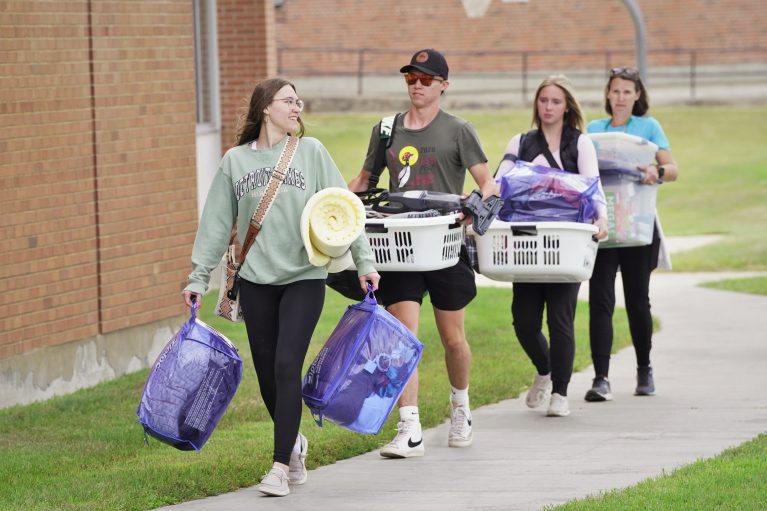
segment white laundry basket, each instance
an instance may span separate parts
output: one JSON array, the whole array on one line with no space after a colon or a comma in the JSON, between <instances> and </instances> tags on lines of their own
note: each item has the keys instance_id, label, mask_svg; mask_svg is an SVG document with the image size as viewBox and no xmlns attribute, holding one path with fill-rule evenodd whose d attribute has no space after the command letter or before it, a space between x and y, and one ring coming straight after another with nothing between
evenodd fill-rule
<instances>
[{"instance_id":1,"label":"white laundry basket","mask_svg":"<svg viewBox=\"0 0 767 511\"><path fill-rule=\"evenodd\" d=\"M458 263L465 228L458 221L458 215L453 214L443 216L420 218L398 218L366 219L365 231L374 256L376 271L431 271L451 267Z\"/></svg>"},{"instance_id":2,"label":"white laundry basket","mask_svg":"<svg viewBox=\"0 0 767 511\"><path fill-rule=\"evenodd\" d=\"M592 273L598 244L592 237L599 231L595 225L573 222L507 222L495 220L483 236L473 235L476 241L478 262L480 273L493 280L520 282L581 282L589 279Z\"/></svg>"}]
</instances>

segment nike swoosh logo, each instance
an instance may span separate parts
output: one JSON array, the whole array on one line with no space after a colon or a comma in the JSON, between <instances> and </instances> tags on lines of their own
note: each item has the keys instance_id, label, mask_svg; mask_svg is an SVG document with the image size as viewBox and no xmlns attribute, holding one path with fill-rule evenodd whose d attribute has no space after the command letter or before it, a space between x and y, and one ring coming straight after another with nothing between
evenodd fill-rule
<instances>
[{"instance_id":1,"label":"nike swoosh logo","mask_svg":"<svg viewBox=\"0 0 767 511\"><path fill-rule=\"evenodd\" d=\"M414 448L418 446L422 443L423 440L422 439L417 442L413 442L412 439L408 439L408 447L410 448Z\"/></svg>"}]
</instances>

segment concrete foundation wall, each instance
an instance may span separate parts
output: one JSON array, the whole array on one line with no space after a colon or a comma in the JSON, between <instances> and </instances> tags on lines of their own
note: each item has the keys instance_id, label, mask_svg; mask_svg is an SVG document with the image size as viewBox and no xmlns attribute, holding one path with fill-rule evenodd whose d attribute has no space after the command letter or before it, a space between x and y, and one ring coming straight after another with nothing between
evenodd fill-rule
<instances>
[{"instance_id":1,"label":"concrete foundation wall","mask_svg":"<svg viewBox=\"0 0 767 511\"><path fill-rule=\"evenodd\" d=\"M152 364L164 346L184 321L184 316L167 319L77 341L32 351L0 360L0 408L43 400L68 393L145 368Z\"/></svg>"}]
</instances>

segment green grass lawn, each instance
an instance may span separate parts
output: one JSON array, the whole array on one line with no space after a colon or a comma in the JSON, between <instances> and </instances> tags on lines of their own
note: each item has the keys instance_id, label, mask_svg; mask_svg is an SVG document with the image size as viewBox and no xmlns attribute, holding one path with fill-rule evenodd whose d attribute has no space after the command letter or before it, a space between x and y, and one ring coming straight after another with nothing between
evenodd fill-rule
<instances>
[{"instance_id":1,"label":"green grass lawn","mask_svg":"<svg viewBox=\"0 0 767 511\"><path fill-rule=\"evenodd\" d=\"M767 295L767 276L762 276L762 277L730 279L721 281L705 283L701 285L709 288L754 294L759 295Z\"/></svg>"},{"instance_id":2,"label":"green grass lawn","mask_svg":"<svg viewBox=\"0 0 767 511\"><path fill-rule=\"evenodd\" d=\"M755 439L723 453L715 458L699 461L674 471L648 480L624 490L614 490L598 496L572 501L564 505L545 509L561 511L641 511L652 510L675 511L710 510L725 511L762 510L767 509L767 499L764 494L767 489L767 434L762 434Z\"/></svg>"},{"instance_id":3,"label":"green grass lawn","mask_svg":"<svg viewBox=\"0 0 767 511\"><path fill-rule=\"evenodd\" d=\"M255 484L271 464L272 427L259 395L242 326L211 317L212 298L207 298L202 317L238 344L245 364L244 381L220 425L201 453L183 453L152 440L147 446L134 414L148 371L142 371L93 388L33 405L0 410L0 510L143 510L220 493ZM681 107L656 109L652 112L664 125L681 169L680 181L661 187L658 206L668 235L724 234L723 242L673 257L675 270L767 270L767 144L767 108ZM571 505L599 509L757 509L764 508L765 436L732 451L608 497ZM511 295L508 289L482 288L467 312L466 328L473 351L472 404L476 407L515 396L530 383L534 370L514 338L509 309ZM386 112L360 114L306 114L309 135L322 139L348 180L360 170L372 126ZM420 367L421 388L420 401L423 426L431 427L446 419L448 411L448 387L442 350L427 303L419 334L426 347ZM311 442L310 469L370 450L389 440L397 419L392 417L379 437L351 433L332 424L319 429L305 410L302 427ZM494 170L509 138L530 126L530 111L459 112L475 124ZM329 291L327 304L311 344L307 366L337 323L348 301ZM589 365L586 306L580 303L576 323L577 345L576 371ZM625 314L616 312L616 349L629 344ZM733 502L735 507L709 505L721 502ZM590 119L602 114L589 111Z\"/></svg>"}]
</instances>

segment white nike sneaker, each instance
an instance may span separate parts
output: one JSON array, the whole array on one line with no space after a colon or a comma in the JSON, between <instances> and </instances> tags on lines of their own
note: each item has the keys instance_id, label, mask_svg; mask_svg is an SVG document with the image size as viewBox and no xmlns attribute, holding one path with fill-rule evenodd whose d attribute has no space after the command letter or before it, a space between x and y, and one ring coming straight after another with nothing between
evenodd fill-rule
<instances>
[{"instance_id":1,"label":"white nike sneaker","mask_svg":"<svg viewBox=\"0 0 767 511\"><path fill-rule=\"evenodd\" d=\"M308 441L305 436L299 433L293 450L290 458L288 476L290 485L300 485L306 483L308 474L305 463L308 450Z\"/></svg>"},{"instance_id":2,"label":"white nike sneaker","mask_svg":"<svg viewBox=\"0 0 767 511\"><path fill-rule=\"evenodd\" d=\"M424 449L421 424L415 421L399 421L397 428L398 432L394 439L380 450L380 455L387 458L404 458L424 456Z\"/></svg>"},{"instance_id":3,"label":"white nike sneaker","mask_svg":"<svg viewBox=\"0 0 767 511\"><path fill-rule=\"evenodd\" d=\"M526 403L529 408L536 408L549 399L552 391L552 383L550 373L545 375L536 375L533 383L526 396Z\"/></svg>"},{"instance_id":4,"label":"white nike sneaker","mask_svg":"<svg viewBox=\"0 0 767 511\"><path fill-rule=\"evenodd\" d=\"M473 441L472 422L472 417L468 406L456 405L451 399L450 403L451 411L450 428L448 438L448 443L449 447L467 447L471 445Z\"/></svg>"}]
</instances>

